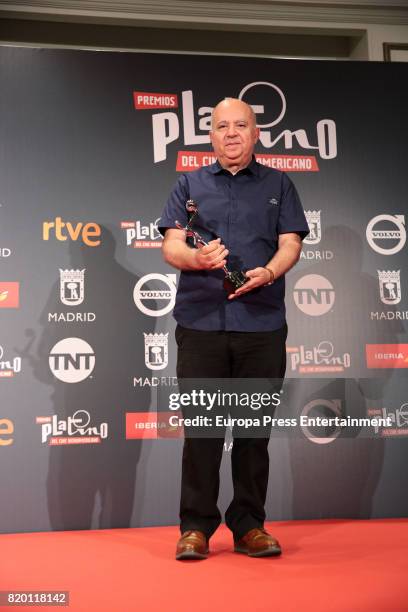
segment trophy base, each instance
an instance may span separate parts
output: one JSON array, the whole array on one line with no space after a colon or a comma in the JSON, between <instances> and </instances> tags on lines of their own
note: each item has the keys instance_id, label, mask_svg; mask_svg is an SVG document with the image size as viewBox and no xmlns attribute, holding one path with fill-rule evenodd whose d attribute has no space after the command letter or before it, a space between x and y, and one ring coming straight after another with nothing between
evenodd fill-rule
<instances>
[{"instance_id":1,"label":"trophy base","mask_svg":"<svg viewBox=\"0 0 408 612\"><path fill-rule=\"evenodd\" d=\"M243 286L249 279L248 279L243 271L233 271L226 274L224 280L223 285L228 294L229 295L235 292L239 288Z\"/></svg>"}]
</instances>

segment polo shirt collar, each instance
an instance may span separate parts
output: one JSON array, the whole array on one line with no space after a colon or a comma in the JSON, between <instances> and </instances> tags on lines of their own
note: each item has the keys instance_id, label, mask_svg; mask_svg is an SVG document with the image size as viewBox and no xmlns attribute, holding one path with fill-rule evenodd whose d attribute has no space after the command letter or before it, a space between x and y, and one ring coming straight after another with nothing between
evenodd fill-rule
<instances>
[{"instance_id":1,"label":"polo shirt collar","mask_svg":"<svg viewBox=\"0 0 408 612\"><path fill-rule=\"evenodd\" d=\"M260 175L259 174L259 165L254 155L253 155L251 160L247 167L243 168L238 172L248 172L256 176ZM213 164L206 167L208 171L214 174L219 174L225 171L225 170L221 165L218 160Z\"/></svg>"}]
</instances>

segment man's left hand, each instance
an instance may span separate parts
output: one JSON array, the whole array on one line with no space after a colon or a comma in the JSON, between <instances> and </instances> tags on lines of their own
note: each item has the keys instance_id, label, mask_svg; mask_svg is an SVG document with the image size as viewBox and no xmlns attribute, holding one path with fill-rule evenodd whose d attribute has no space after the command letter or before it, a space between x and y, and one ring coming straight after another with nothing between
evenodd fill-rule
<instances>
[{"instance_id":1,"label":"man's left hand","mask_svg":"<svg viewBox=\"0 0 408 612\"><path fill-rule=\"evenodd\" d=\"M246 271L246 277L250 279L245 284L227 297L231 300L238 297L258 287L264 286L266 284L270 281L270 274L266 268L262 267L258 267L251 270Z\"/></svg>"}]
</instances>

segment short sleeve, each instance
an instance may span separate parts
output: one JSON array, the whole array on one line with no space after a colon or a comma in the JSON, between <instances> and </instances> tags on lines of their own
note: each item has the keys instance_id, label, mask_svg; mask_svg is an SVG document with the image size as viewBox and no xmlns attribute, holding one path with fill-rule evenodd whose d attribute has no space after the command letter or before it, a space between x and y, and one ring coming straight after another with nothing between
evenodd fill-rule
<instances>
[{"instance_id":1,"label":"short sleeve","mask_svg":"<svg viewBox=\"0 0 408 612\"><path fill-rule=\"evenodd\" d=\"M163 236L166 229L172 228L176 228L175 222L178 221L184 226L188 223L188 217L186 209L186 203L189 198L189 191L187 177L183 174L179 178L168 199L158 223L158 229Z\"/></svg>"},{"instance_id":2,"label":"short sleeve","mask_svg":"<svg viewBox=\"0 0 408 612\"><path fill-rule=\"evenodd\" d=\"M278 220L278 234L291 233L295 233L299 234L302 240L309 234L309 229L300 199L296 189L290 178L284 173L282 175L282 186L280 208L280 212Z\"/></svg>"}]
</instances>

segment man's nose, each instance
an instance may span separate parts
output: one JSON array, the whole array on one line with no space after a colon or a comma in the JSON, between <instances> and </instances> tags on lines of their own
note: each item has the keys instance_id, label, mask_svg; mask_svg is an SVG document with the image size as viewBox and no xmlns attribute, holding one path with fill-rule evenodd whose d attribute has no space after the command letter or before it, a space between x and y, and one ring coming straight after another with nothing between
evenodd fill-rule
<instances>
[{"instance_id":1,"label":"man's nose","mask_svg":"<svg viewBox=\"0 0 408 612\"><path fill-rule=\"evenodd\" d=\"M228 126L227 135L230 136L234 136L236 133L236 127L234 123L232 121Z\"/></svg>"}]
</instances>

